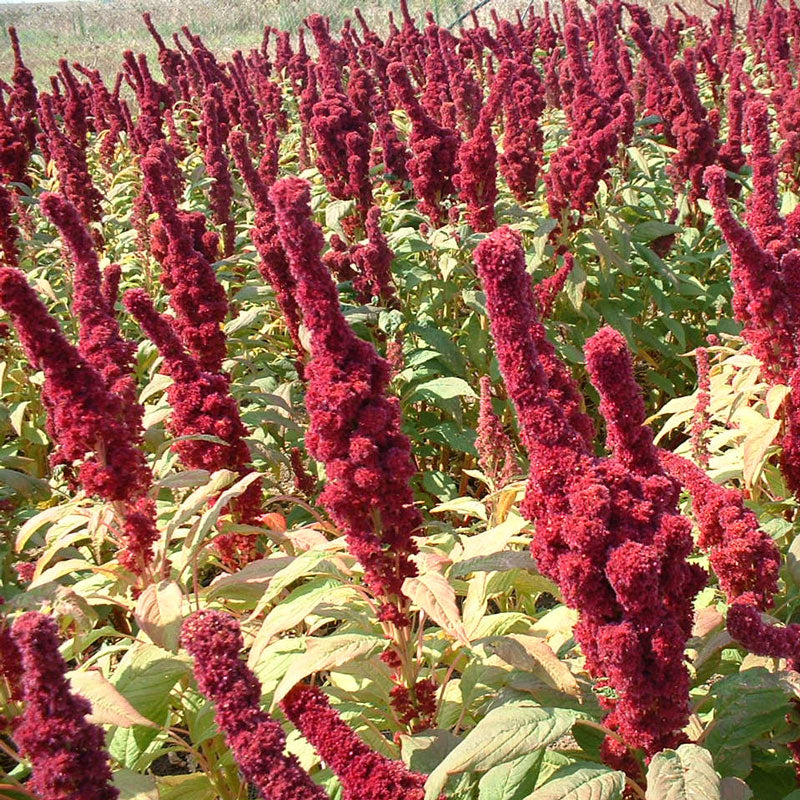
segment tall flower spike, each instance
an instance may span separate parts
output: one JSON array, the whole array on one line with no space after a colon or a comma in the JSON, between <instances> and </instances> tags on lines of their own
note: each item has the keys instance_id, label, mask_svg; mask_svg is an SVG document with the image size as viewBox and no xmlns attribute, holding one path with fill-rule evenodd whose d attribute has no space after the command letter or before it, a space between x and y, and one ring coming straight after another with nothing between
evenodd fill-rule
<instances>
[{"instance_id":1,"label":"tall flower spike","mask_svg":"<svg viewBox=\"0 0 800 800\"><path fill-rule=\"evenodd\" d=\"M704 580L704 573L684 561L692 546L690 525L677 514L678 486L664 474L640 425L644 413L640 397L626 416L624 405L630 399L633 378L629 377L630 359L619 336L608 332L586 350L593 380L601 391L616 452L638 472L631 471L619 458L596 459L587 440L579 434L551 396L532 331L535 323L534 298L518 233L502 227L482 242L475 251L475 261L487 298L487 306L498 359L510 396L517 407L523 441L530 456L531 473L522 512L537 524L532 549L540 570L558 583L567 604L580 612L575 632L593 676L607 680L616 693L606 724L619 731L626 742L651 754L679 742L689 714L689 679L684 663L684 649L692 624L692 600ZM608 738L604 747L608 759L620 764L627 756ZM603 373L606 367L614 370L618 384ZM634 443L643 445L643 453L630 452Z\"/></svg>"},{"instance_id":2,"label":"tall flower spike","mask_svg":"<svg viewBox=\"0 0 800 800\"><path fill-rule=\"evenodd\" d=\"M300 359L304 358L305 353L300 336L300 312L295 295L296 283L291 273L285 253L279 239L274 207L269 196L269 188L260 171L255 169L251 159L246 135L241 131L233 131L229 137L229 146L240 174L252 198L255 211L255 221L250 233L254 245L260 257L259 271L275 293L276 300L285 320L288 331Z\"/></svg>"},{"instance_id":3,"label":"tall flower spike","mask_svg":"<svg viewBox=\"0 0 800 800\"><path fill-rule=\"evenodd\" d=\"M168 319L158 314L146 292L134 289L124 293L124 304L156 346L164 359L164 370L174 381L166 392L172 411L168 425L175 438L191 437L174 443L173 447L186 468L211 470L230 469L244 477L252 472L250 455L245 438L248 432L242 421L227 378L220 374L203 371L198 362L186 352ZM227 566L241 565L256 558L255 536L227 534L214 541ZM261 479L252 482L243 493L232 502L231 509L237 522L245 524L256 524L261 511ZM222 442L194 440L195 435L213 436Z\"/></svg>"},{"instance_id":4,"label":"tall flower spike","mask_svg":"<svg viewBox=\"0 0 800 800\"><path fill-rule=\"evenodd\" d=\"M19 235L19 231L13 219L14 207L14 197L4 184L0 184L0 261L8 267L19 267L19 250L17 242Z\"/></svg>"},{"instance_id":5,"label":"tall flower spike","mask_svg":"<svg viewBox=\"0 0 800 800\"><path fill-rule=\"evenodd\" d=\"M195 248L189 231L178 213L173 193L166 182L164 172L165 164L156 147L150 148L147 156L141 160L145 191L152 206L159 215L168 239L168 251L163 263L164 271L162 278L169 292L170 303L176 315L175 325L186 347L197 359L202 368L210 372L219 372L226 353L226 338L221 326L228 313L228 304L224 289L217 280L209 259Z\"/></svg>"},{"instance_id":6,"label":"tall flower spike","mask_svg":"<svg viewBox=\"0 0 800 800\"><path fill-rule=\"evenodd\" d=\"M120 792L113 786L108 754L104 750L104 733L102 728L88 722L86 718L92 711L88 701L71 693L65 674L67 666L59 652L56 623L50 618L37 612L27 612L17 619L13 627L13 637L20 654L23 672L22 683L25 708L12 736L23 754L31 761L33 769L27 787L43 800L115 800Z\"/></svg>"},{"instance_id":7,"label":"tall flower spike","mask_svg":"<svg viewBox=\"0 0 800 800\"><path fill-rule=\"evenodd\" d=\"M709 455L705 439L709 426L710 387L709 360L708 349L701 347L696 350L696 359L698 379L698 393L691 424L691 434L693 458L704 468L708 467Z\"/></svg>"},{"instance_id":8,"label":"tall flower spike","mask_svg":"<svg viewBox=\"0 0 800 800\"><path fill-rule=\"evenodd\" d=\"M123 500L136 495L142 483L147 484L149 472L142 454L130 441L121 418L120 400L108 391L101 376L65 338L58 324L18 270L3 267L0 271L0 306L10 315L31 364L44 372L45 382L43 392L50 425L58 446L58 456L61 463L80 461L79 478L86 492L110 500Z\"/></svg>"},{"instance_id":9,"label":"tall flower spike","mask_svg":"<svg viewBox=\"0 0 800 800\"><path fill-rule=\"evenodd\" d=\"M255 785L266 800L327 800L327 795L303 770L295 757L285 752L286 738L280 725L260 708L261 687L256 677L240 658L243 642L238 623L233 618L218 611L196 611L183 622L181 637L182 643L194 659L195 676L200 692L216 705L215 719L247 781Z\"/></svg>"},{"instance_id":10,"label":"tall flower spike","mask_svg":"<svg viewBox=\"0 0 800 800\"><path fill-rule=\"evenodd\" d=\"M235 225L231 215L231 207L233 192L228 164L228 159L223 150L225 132L220 120L220 98L219 89L215 86L206 96L203 103L202 130L203 149L206 172L214 180L209 189L209 196L214 222L222 228L223 253L226 258L233 254L235 243Z\"/></svg>"},{"instance_id":11,"label":"tall flower spike","mask_svg":"<svg viewBox=\"0 0 800 800\"><path fill-rule=\"evenodd\" d=\"M477 434L475 445L478 452L479 463L483 472L499 486L507 484L518 470L518 466L512 443L493 407L492 402L491 380L489 376L482 376L480 380L480 395Z\"/></svg>"},{"instance_id":12,"label":"tall flower spike","mask_svg":"<svg viewBox=\"0 0 800 800\"><path fill-rule=\"evenodd\" d=\"M338 777L343 789L343 800L423 800L425 793L424 787L426 776L409 771L402 762L389 759L372 750L356 735L331 706L327 697L320 689L303 684L297 684L281 702L281 708L293 724L312 745L325 763Z\"/></svg>"},{"instance_id":13,"label":"tall flower spike","mask_svg":"<svg viewBox=\"0 0 800 800\"><path fill-rule=\"evenodd\" d=\"M15 27L9 27L8 32L14 55L14 68L12 76L13 89L10 99L11 110L22 121L22 132L26 138L29 150L33 148L39 128L36 122L38 110L38 95L33 75L29 68L24 63L17 33Z\"/></svg>"},{"instance_id":14,"label":"tall flower spike","mask_svg":"<svg viewBox=\"0 0 800 800\"><path fill-rule=\"evenodd\" d=\"M136 345L122 337L117 321L103 293L103 282L96 253L91 238L76 209L69 201L57 194L45 192L40 199L41 210L55 224L70 252L75 267L72 308L80 323L79 351L86 361L100 373L108 390L119 397L126 419L131 441L140 440L143 409L138 400L138 388L132 376Z\"/></svg>"},{"instance_id":15,"label":"tall flower spike","mask_svg":"<svg viewBox=\"0 0 800 800\"><path fill-rule=\"evenodd\" d=\"M417 550L411 538L422 520L413 503L409 482L414 470L408 439L401 432L399 403L385 394L390 378L391 368L368 343L358 338L343 318L335 285L319 256L324 242L321 231L311 220L309 185L300 179L287 178L277 182L271 190L280 236L297 284L297 298L310 334L312 359L305 370L308 383L306 402L310 420L306 441L307 451L326 466L327 484L319 500L345 532L352 553L364 567L367 582L379 596L399 595L403 579L416 573L410 556Z\"/></svg>"},{"instance_id":16,"label":"tall flower spike","mask_svg":"<svg viewBox=\"0 0 800 800\"><path fill-rule=\"evenodd\" d=\"M455 173L459 138L454 131L435 122L423 109L413 89L405 65L396 62L389 65L387 72L398 101L411 119L412 129L409 140L412 156L407 163L408 172L418 200L420 211L430 217L435 226L442 225L444 217L441 201L453 193L453 177Z\"/></svg>"},{"instance_id":17,"label":"tall flower spike","mask_svg":"<svg viewBox=\"0 0 800 800\"><path fill-rule=\"evenodd\" d=\"M365 222L367 242L354 248L352 255L353 261L359 269L360 273L354 280L355 287L364 302L368 302L371 297L375 296L388 306L397 306L397 299L392 277L391 267L394 255L381 228L381 214L378 206L372 206L368 212Z\"/></svg>"}]
</instances>

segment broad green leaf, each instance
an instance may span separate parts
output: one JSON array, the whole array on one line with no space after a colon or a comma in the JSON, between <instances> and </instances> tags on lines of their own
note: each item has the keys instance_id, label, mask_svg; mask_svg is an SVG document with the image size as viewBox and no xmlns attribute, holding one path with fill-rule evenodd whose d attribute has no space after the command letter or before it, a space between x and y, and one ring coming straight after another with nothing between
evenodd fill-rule
<instances>
[{"instance_id":1,"label":"broad green leaf","mask_svg":"<svg viewBox=\"0 0 800 800\"><path fill-rule=\"evenodd\" d=\"M413 394L409 399L409 403L434 398L446 400L461 397L475 398L477 396L471 386L464 379L457 377L449 376L430 380L415 387Z\"/></svg>"},{"instance_id":2,"label":"broad green leaf","mask_svg":"<svg viewBox=\"0 0 800 800\"><path fill-rule=\"evenodd\" d=\"M72 690L85 698L91 703L92 709L90 717L91 721L103 725L111 725L126 728L136 725L153 728L159 726L138 712L128 700L97 670L88 670L67 672L67 674Z\"/></svg>"},{"instance_id":3,"label":"broad green leaf","mask_svg":"<svg viewBox=\"0 0 800 800\"><path fill-rule=\"evenodd\" d=\"M469 639L458 608L454 589L442 574L435 572L426 572L416 577L406 578L402 586L402 593L422 610L449 636L465 645L469 645Z\"/></svg>"},{"instance_id":4,"label":"broad green leaf","mask_svg":"<svg viewBox=\"0 0 800 800\"><path fill-rule=\"evenodd\" d=\"M427 779L425 800L436 800L450 776L467 771L486 772L496 766L545 747L565 734L574 724L576 717L574 713L562 709L546 708L528 701L500 706L491 710L448 755Z\"/></svg>"},{"instance_id":5,"label":"broad green leaf","mask_svg":"<svg viewBox=\"0 0 800 800\"><path fill-rule=\"evenodd\" d=\"M143 775L127 769L120 769L113 773L113 784L119 791L119 800L160 800L155 777L151 775Z\"/></svg>"},{"instance_id":6,"label":"broad green leaf","mask_svg":"<svg viewBox=\"0 0 800 800\"><path fill-rule=\"evenodd\" d=\"M710 752L704 748L693 744L684 744L673 750L664 750L654 756L650 763L647 774L646 800L721 800L721 787L719 775L716 773Z\"/></svg>"},{"instance_id":7,"label":"broad green leaf","mask_svg":"<svg viewBox=\"0 0 800 800\"><path fill-rule=\"evenodd\" d=\"M743 476L747 485L752 486L757 479L763 467L766 454L780 431L781 421L776 419L763 419L763 421L748 430L742 446L743 456Z\"/></svg>"},{"instance_id":8,"label":"broad green leaf","mask_svg":"<svg viewBox=\"0 0 800 800\"><path fill-rule=\"evenodd\" d=\"M622 800L625 784L625 774L606 767L578 762L558 770L552 778L526 798L526 800Z\"/></svg>"},{"instance_id":9,"label":"broad green leaf","mask_svg":"<svg viewBox=\"0 0 800 800\"><path fill-rule=\"evenodd\" d=\"M519 634L508 634L508 635L491 639L488 643L491 650L502 659L517 669L535 674L560 691L575 697L580 696L580 689L576 679L567 666L560 660L552 649L538 637Z\"/></svg>"},{"instance_id":10,"label":"broad green leaf","mask_svg":"<svg viewBox=\"0 0 800 800\"><path fill-rule=\"evenodd\" d=\"M741 764L741 750L781 723L790 706L778 675L771 673L760 666L723 678L712 686L711 694L714 699L714 719L708 729L703 743L714 756L715 764L722 774L743 777L738 771Z\"/></svg>"},{"instance_id":11,"label":"broad green leaf","mask_svg":"<svg viewBox=\"0 0 800 800\"><path fill-rule=\"evenodd\" d=\"M323 579L313 581L297 588L287 597L283 599L269 612L255 637L249 654L248 663L253 664L257 662L263 651L270 643L274 637L298 625L321 604L345 600L347 597L357 596L355 590L350 587L342 585L331 579Z\"/></svg>"},{"instance_id":12,"label":"broad green leaf","mask_svg":"<svg viewBox=\"0 0 800 800\"><path fill-rule=\"evenodd\" d=\"M478 783L479 791L478 800L524 800L535 788L544 751L538 750L508 762L497 765L484 774Z\"/></svg>"},{"instance_id":13,"label":"broad green leaf","mask_svg":"<svg viewBox=\"0 0 800 800\"><path fill-rule=\"evenodd\" d=\"M157 777L158 795L158 800L216 800L218 794L205 774L201 773L192 773L194 774Z\"/></svg>"},{"instance_id":14,"label":"broad green leaf","mask_svg":"<svg viewBox=\"0 0 800 800\"><path fill-rule=\"evenodd\" d=\"M272 701L273 709L295 685L306 677L320 671L334 669L350 662L368 658L379 648L385 645L382 637L360 634L340 634L307 641L308 646L306 652L292 660L290 667L276 689Z\"/></svg>"},{"instance_id":15,"label":"broad green leaf","mask_svg":"<svg viewBox=\"0 0 800 800\"><path fill-rule=\"evenodd\" d=\"M134 616L140 627L156 645L171 651L177 651L183 614L183 594L179 585L173 581L164 581L147 586L137 600Z\"/></svg>"}]
</instances>

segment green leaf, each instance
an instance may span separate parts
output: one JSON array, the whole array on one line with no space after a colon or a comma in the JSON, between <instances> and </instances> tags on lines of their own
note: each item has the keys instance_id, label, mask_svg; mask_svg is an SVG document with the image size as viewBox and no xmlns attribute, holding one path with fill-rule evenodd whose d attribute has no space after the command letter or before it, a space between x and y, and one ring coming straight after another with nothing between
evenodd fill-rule
<instances>
[{"instance_id":1,"label":"green leaf","mask_svg":"<svg viewBox=\"0 0 800 800\"><path fill-rule=\"evenodd\" d=\"M440 357L456 376L463 376L466 372L466 362L459 348L448 333L440 328L429 325L412 324L408 328L409 333L419 336L422 340L438 353Z\"/></svg>"},{"instance_id":2,"label":"green leaf","mask_svg":"<svg viewBox=\"0 0 800 800\"><path fill-rule=\"evenodd\" d=\"M384 640L378 636L359 634L342 634L308 641L308 650L292 661L289 669L275 690L272 701L273 709L295 685L306 677L320 671L333 669L352 662L367 659L379 648L384 646Z\"/></svg>"},{"instance_id":3,"label":"green leaf","mask_svg":"<svg viewBox=\"0 0 800 800\"><path fill-rule=\"evenodd\" d=\"M647 800L721 800L721 787L719 775L716 773L710 752L704 748L693 744L684 744L673 750L665 750L655 755L650 763L647 774Z\"/></svg>"},{"instance_id":4,"label":"green leaf","mask_svg":"<svg viewBox=\"0 0 800 800\"><path fill-rule=\"evenodd\" d=\"M658 220L650 220L634 225L631 236L633 241L648 243L656 239L673 234L678 234L682 230L679 226Z\"/></svg>"},{"instance_id":5,"label":"green leaf","mask_svg":"<svg viewBox=\"0 0 800 800\"><path fill-rule=\"evenodd\" d=\"M486 772L496 766L545 747L565 734L575 722L576 715L572 712L561 709L543 707L531 701L523 701L518 703L508 704L492 709L469 733L466 737L437 767L427 780L425 800L436 800L450 776L467 771Z\"/></svg>"},{"instance_id":6,"label":"green leaf","mask_svg":"<svg viewBox=\"0 0 800 800\"><path fill-rule=\"evenodd\" d=\"M462 378L449 376L433 379L417 386L410 397L409 402L417 402L422 400L437 399L447 400L462 396L472 398L478 397L471 386Z\"/></svg>"},{"instance_id":7,"label":"green leaf","mask_svg":"<svg viewBox=\"0 0 800 800\"><path fill-rule=\"evenodd\" d=\"M148 775L142 775L127 769L122 769L114 772L113 777L114 786L119 790L119 800L160 800L155 777Z\"/></svg>"},{"instance_id":8,"label":"green leaf","mask_svg":"<svg viewBox=\"0 0 800 800\"><path fill-rule=\"evenodd\" d=\"M156 779L158 787L158 800L215 800L218 796L217 792L206 775L202 773L194 773L186 775L163 776Z\"/></svg>"},{"instance_id":9,"label":"green leaf","mask_svg":"<svg viewBox=\"0 0 800 800\"><path fill-rule=\"evenodd\" d=\"M738 772L741 763L741 750L782 722L789 709L787 698L777 676L760 666L726 677L714 684L711 693L714 698L715 718L707 732L704 744L714 756L715 763L722 774L746 777Z\"/></svg>"},{"instance_id":10,"label":"green leaf","mask_svg":"<svg viewBox=\"0 0 800 800\"><path fill-rule=\"evenodd\" d=\"M478 800L522 800L530 794L535 788L544 751L538 750L497 766L485 773L479 782L479 791Z\"/></svg>"},{"instance_id":11,"label":"green leaf","mask_svg":"<svg viewBox=\"0 0 800 800\"><path fill-rule=\"evenodd\" d=\"M559 769L551 779L540 788L533 792L526 800L622 800L623 792L625 788L625 774L609 768L583 762L579 762Z\"/></svg>"},{"instance_id":12,"label":"green leaf","mask_svg":"<svg viewBox=\"0 0 800 800\"><path fill-rule=\"evenodd\" d=\"M160 726L166 724L170 700L170 692L180 677L189 674L191 670L188 662L154 645L138 644L127 650L110 681L140 714ZM134 768L147 746L152 742L158 731L153 729L136 726L128 729L116 728L108 745L111 755L127 767Z\"/></svg>"}]
</instances>

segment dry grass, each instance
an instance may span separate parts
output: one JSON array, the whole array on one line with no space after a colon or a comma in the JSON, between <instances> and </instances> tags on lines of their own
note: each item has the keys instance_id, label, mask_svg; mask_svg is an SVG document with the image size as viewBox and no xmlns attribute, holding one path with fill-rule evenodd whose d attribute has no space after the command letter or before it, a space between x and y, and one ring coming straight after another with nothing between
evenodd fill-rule
<instances>
[{"instance_id":1,"label":"dry grass","mask_svg":"<svg viewBox=\"0 0 800 800\"><path fill-rule=\"evenodd\" d=\"M215 2L211 0L108 0L104 2L92 0L81 2L0 4L0 27L17 26L26 60L41 85L45 85L59 59L66 58L100 70L111 79L120 65L122 51L126 49L147 53L155 65L155 46L141 21L141 13L149 10L164 38L185 24L201 36L212 49L224 56L238 49L248 49L258 45L265 25L294 30L308 14L318 11L329 14L336 30L359 0L328 0L324 3L307 0L242 0L238 2ZM450 25L480 0L408 0L413 12L420 18L428 11L432 11L441 25ZM385 29L388 10L392 9L399 17L399 0L361 0L360 5L365 17L380 30ZM488 18L490 9L494 9L502 16L510 16L518 9L525 12L531 0L489 0L478 13L482 20ZM0 48L0 77L9 75L13 65L10 45L5 37ZM702 0L690 0L683 5L701 16L710 11ZM655 0L639 0L659 14L664 4ZM536 0L535 7L539 7L542 0Z\"/></svg>"}]
</instances>

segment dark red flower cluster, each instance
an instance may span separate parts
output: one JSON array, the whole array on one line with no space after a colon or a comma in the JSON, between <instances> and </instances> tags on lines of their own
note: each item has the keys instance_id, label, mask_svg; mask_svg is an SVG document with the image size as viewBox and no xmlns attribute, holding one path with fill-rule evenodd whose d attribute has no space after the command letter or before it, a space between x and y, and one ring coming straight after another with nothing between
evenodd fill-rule
<instances>
[{"instance_id":1,"label":"dark red flower cluster","mask_svg":"<svg viewBox=\"0 0 800 800\"><path fill-rule=\"evenodd\" d=\"M370 749L349 727L331 706L327 697L321 690L304 684L297 684L282 701L280 706L291 722L313 746L325 763L339 779L343 790L343 800L423 800L425 776L408 770L402 762L389 759Z\"/></svg>"},{"instance_id":2,"label":"dark red flower cluster","mask_svg":"<svg viewBox=\"0 0 800 800\"><path fill-rule=\"evenodd\" d=\"M93 183L87 163L85 150L78 146L67 137L55 121L51 97L45 93L39 96L39 119L47 139L47 147L50 156L56 163L61 191L79 211L83 220L87 225L101 219L101 205L102 197Z\"/></svg>"},{"instance_id":3,"label":"dark red flower cluster","mask_svg":"<svg viewBox=\"0 0 800 800\"><path fill-rule=\"evenodd\" d=\"M562 292L567 281L574 268L575 264L573 254L566 252L564 256L564 264L551 275L539 282L534 288L537 316L541 319L547 319L551 314L558 295Z\"/></svg>"},{"instance_id":4,"label":"dark red flower cluster","mask_svg":"<svg viewBox=\"0 0 800 800\"><path fill-rule=\"evenodd\" d=\"M601 411L606 419L611 457L599 459L553 398L531 331L536 323L534 296L518 234L501 227L478 246L474 257L484 289L497 354L509 393L517 407L523 441L530 456L531 473L523 511L537 526L532 549L540 570L559 584L566 603L580 612L575 634L584 651L591 674L606 680L616 692L607 723L618 730L628 744L651 754L680 741L688 715L689 677L683 662L685 644L691 630L693 598L705 579L703 571L685 561L693 545L690 525L677 511L678 485L662 471L650 433L644 426L644 403L632 374L631 358L619 333L605 328L586 344L587 369L601 397Z\"/></svg>"},{"instance_id":5,"label":"dark red flower cluster","mask_svg":"<svg viewBox=\"0 0 800 800\"><path fill-rule=\"evenodd\" d=\"M9 182L27 183L27 169L30 152L30 147L22 131L12 116L6 104L2 88L0 88L0 177Z\"/></svg>"},{"instance_id":6,"label":"dark red flower cluster","mask_svg":"<svg viewBox=\"0 0 800 800\"><path fill-rule=\"evenodd\" d=\"M346 533L351 552L365 569L367 583L381 596L398 595L404 579L416 572L409 556L416 551L412 537L421 520L414 504L408 481L414 472L408 439L401 433L399 403L385 395L391 372L388 363L377 354L372 346L356 336L342 315L335 285L320 258L323 242L321 230L311 221L309 185L300 179L287 178L277 182L271 192L281 239L297 284L296 296L311 337L312 359L305 369L308 386L305 402L310 418L306 441L307 451L325 465L328 482L319 500Z\"/></svg>"},{"instance_id":7,"label":"dark red flower cluster","mask_svg":"<svg viewBox=\"0 0 800 800\"><path fill-rule=\"evenodd\" d=\"M504 128L503 135L503 150L498 159L499 169L518 202L525 203L535 194L540 169L543 144L543 136L539 121L546 105L543 87L537 69L522 57L517 57L513 62L513 76L507 91L503 95Z\"/></svg>"},{"instance_id":8,"label":"dark red flower cluster","mask_svg":"<svg viewBox=\"0 0 800 800\"><path fill-rule=\"evenodd\" d=\"M412 128L409 145L413 154L407 163L408 173L412 183L420 211L430 217L434 225L440 226L444 220L442 201L453 192L453 179L456 169L459 137L453 130L437 123L423 108L412 87L406 67L402 63L394 62L386 69L398 104L404 109L411 121Z\"/></svg>"},{"instance_id":9,"label":"dark red flower cluster","mask_svg":"<svg viewBox=\"0 0 800 800\"><path fill-rule=\"evenodd\" d=\"M376 205L369 209L365 222L367 238L365 243L355 246L352 250L352 260L359 272L354 278L354 287L361 301L368 302L371 297L377 297L387 306L397 306L397 299L392 277L391 267L394 255L381 228L381 212Z\"/></svg>"},{"instance_id":10,"label":"dark red flower cluster","mask_svg":"<svg viewBox=\"0 0 800 800\"><path fill-rule=\"evenodd\" d=\"M489 376L482 376L480 380L480 399L476 440L475 445L478 452L478 461L483 472L499 486L506 486L518 472L518 464L513 444L502 423L494 410L492 402L491 380Z\"/></svg>"},{"instance_id":11,"label":"dark red flower cluster","mask_svg":"<svg viewBox=\"0 0 800 800\"><path fill-rule=\"evenodd\" d=\"M296 283L291 273L285 253L279 239L274 207L269 196L269 184L254 166L251 159L246 136L242 131L233 131L229 138L229 146L240 174L251 196L255 210L255 222L250 234L260 258L259 271L275 293L276 300L285 320L289 334L301 359L305 352L300 339L300 312L295 295Z\"/></svg>"},{"instance_id":12,"label":"dark red flower cluster","mask_svg":"<svg viewBox=\"0 0 800 800\"><path fill-rule=\"evenodd\" d=\"M710 385L709 362L708 349L701 347L696 350L696 359L698 379L698 394L691 423L692 454L694 459L704 468L708 467L709 455L705 439L705 435L709 427Z\"/></svg>"},{"instance_id":13,"label":"dark red flower cluster","mask_svg":"<svg viewBox=\"0 0 800 800\"><path fill-rule=\"evenodd\" d=\"M731 277L734 289L733 308L736 317L744 326L742 334L762 363L765 377L768 381L789 383L797 362L797 334L800 323L800 287L797 282L799 251L789 251L778 260L772 253L760 246L750 229L741 226L731 212L725 193L725 172L719 167L709 167L705 173L709 199L714 209L715 219L730 249L732 262ZM759 205L759 235L765 240L776 241L772 235L773 227L763 224L768 217Z\"/></svg>"},{"instance_id":14,"label":"dark red flower cluster","mask_svg":"<svg viewBox=\"0 0 800 800\"><path fill-rule=\"evenodd\" d=\"M695 77L683 61L675 60L671 67L677 94L680 99L682 110L672 118L670 127L676 143L677 150L670 163L668 170L676 189L680 189L688 181L692 184L688 195L690 201L696 201L703 193L703 173L705 168L716 163L718 158L718 151L716 143L716 132L708 120L706 111L699 98Z\"/></svg>"},{"instance_id":15,"label":"dark red flower cluster","mask_svg":"<svg viewBox=\"0 0 800 800\"><path fill-rule=\"evenodd\" d=\"M86 718L92 708L87 700L72 693L65 675L67 666L60 653L56 624L51 618L36 612L27 612L16 620L13 627L13 640L18 650L22 669L22 697L25 702L24 710L14 729L13 737L22 754L32 763L32 775L25 786L43 800L113 800L120 795L113 785L108 753L104 749L104 733L102 728L88 722Z\"/></svg>"},{"instance_id":16,"label":"dark red flower cluster","mask_svg":"<svg viewBox=\"0 0 800 800\"><path fill-rule=\"evenodd\" d=\"M570 22L564 28L564 39L567 50L566 64L572 85L568 110L570 129L570 139L552 155L546 177L548 206L552 217L560 222L570 208L582 214L594 198L598 184L606 175L624 128L629 124L624 110L630 107L629 101L614 106L598 95L592 82L578 26Z\"/></svg>"},{"instance_id":17,"label":"dark red flower cluster","mask_svg":"<svg viewBox=\"0 0 800 800\"><path fill-rule=\"evenodd\" d=\"M173 447L186 467L214 471L222 469L233 470L243 476L252 472L249 450L245 441L248 432L241 420L236 403L230 393L229 381L224 375L203 370L200 361L187 353L175 332L173 321L157 313L149 296L143 290L135 289L124 293L124 304L156 346L164 360L164 371L174 380L166 392L172 411L169 421L169 428L175 437L190 437L174 443ZM226 535L215 541L227 564L240 564L256 557L254 536ZM261 511L261 481L256 479L231 505L238 522L254 525ZM198 436L215 437L220 442L194 438Z\"/></svg>"},{"instance_id":18,"label":"dark red flower cluster","mask_svg":"<svg viewBox=\"0 0 800 800\"><path fill-rule=\"evenodd\" d=\"M216 705L215 721L223 733L238 765L246 779L258 788L265 800L327 800L327 795L303 770L295 757L285 752L286 737L279 723L260 708L261 687L256 677L240 658L243 642L238 624L232 617L217 611L196 611L183 622L181 637L182 644L194 658L194 671L199 691Z\"/></svg>"},{"instance_id":19,"label":"dark red flower cluster","mask_svg":"<svg viewBox=\"0 0 800 800\"><path fill-rule=\"evenodd\" d=\"M162 280L169 293L171 306L176 314L174 323L184 345L197 360L201 368L209 372L219 372L226 354L226 339L222 326L228 311L228 304L224 289L218 282L207 256L197 250L190 231L178 212L173 193L166 180L163 157L157 147L151 149L141 161L145 190L151 206L158 214L167 236L168 248L162 263L164 270Z\"/></svg>"},{"instance_id":20,"label":"dark red flower cluster","mask_svg":"<svg viewBox=\"0 0 800 800\"><path fill-rule=\"evenodd\" d=\"M38 113L38 94L32 72L24 63L17 33L15 27L9 27L8 32L14 56L14 69L12 75L12 91L9 98L10 110L17 119L21 131L25 137L29 149L33 148L39 128L36 121Z\"/></svg>"},{"instance_id":21,"label":"dark red flower cluster","mask_svg":"<svg viewBox=\"0 0 800 800\"><path fill-rule=\"evenodd\" d=\"M4 184L0 183L0 258L4 265L11 267L19 267L19 248L17 242L19 238L19 231L14 221L15 204L13 195Z\"/></svg>"},{"instance_id":22,"label":"dark red flower cluster","mask_svg":"<svg viewBox=\"0 0 800 800\"><path fill-rule=\"evenodd\" d=\"M107 389L102 377L65 338L58 324L50 315L20 271L3 267L0 271L0 306L10 315L31 365L44 372L43 400L48 413L49 428L57 446L56 456L58 463L82 462L78 472L79 479L86 492L108 500L125 500L139 495L149 484L149 473L143 456L130 439L119 399Z\"/></svg>"},{"instance_id":23,"label":"dark red flower cluster","mask_svg":"<svg viewBox=\"0 0 800 800\"><path fill-rule=\"evenodd\" d=\"M214 180L209 189L210 206L215 224L222 228L223 255L227 257L233 254L235 242L235 225L231 215L231 207L233 195L228 159L223 148L226 136L225 129L220 118L221 102L219 88L215 85L207 94L204 100L201 127L204 161L207 174Z\"/></svg>"}]
</instances>

